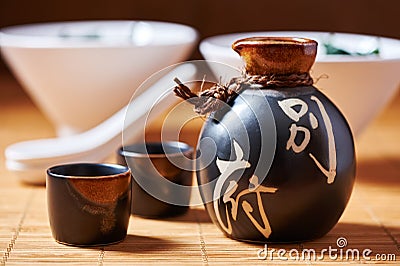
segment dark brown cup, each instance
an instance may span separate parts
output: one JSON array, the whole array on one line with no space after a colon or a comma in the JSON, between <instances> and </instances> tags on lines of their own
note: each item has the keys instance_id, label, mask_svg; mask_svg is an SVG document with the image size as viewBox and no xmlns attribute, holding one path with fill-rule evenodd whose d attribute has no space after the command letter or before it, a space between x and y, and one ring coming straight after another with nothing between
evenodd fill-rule
<instances>
[{"instance_id":1,"label":"dark brown cup","mask_svg":"<svg viewBox=\"0 0 400 266\"><path fill-rule=\"evenodd\" d=\"M162 218L180 215L186 212L189 206L192 186L193 174L192 158L193 154L193 148L185 143L169 141L171 142L138 143L121 147L118 151L118 163L128 165L131 169L133 178L132 185L132 195L133 201L131 213L146 218Z\"/></svg>"},{"instance_id":2,"label":"dark brown cup","mask_svg":"<svg viewBox=\"0 0 400 266\"><path fill-rule=\"evenodd\" d=\"M77 246L95 246L112 244L122 241L126 236L130 217L131 199L131 173L128 167L114 164L102 164L80 163L78 164L70 164L55 166L48 169L46 183L48 210L50 225L54 239L58 242L63 244Z\"/></svg>"}]
</instances>

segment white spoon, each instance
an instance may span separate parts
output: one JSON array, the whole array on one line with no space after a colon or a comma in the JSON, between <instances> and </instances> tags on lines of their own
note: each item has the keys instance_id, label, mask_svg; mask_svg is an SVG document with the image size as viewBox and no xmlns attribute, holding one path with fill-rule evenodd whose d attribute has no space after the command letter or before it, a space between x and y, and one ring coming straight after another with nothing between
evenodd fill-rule
<instances>
[{"instance_id":1,"label":"white spoon","mask_svg":"<svg viewBox=\"0 0 400 266\"><path fill-rule=\"evenodd\" d=\"M164 76L138 96L132 100L128 106L126 106L101 124L85 132L67 137L44 139L25 141L10 145L5 149L6 165L8 169L15 172L22 181L35 184L40 183L44 183L46 175L45 170L52 165L77 162L99 162L105 159L122 144L122 131L124 134L124 140L128 141L140 135L143 131L145 123L150 121L158 116L176 102L178 98L173 95L172 89L175 84L173 80L177 75L184 80L189 80L194 78L196 71L196 67L192 64L186 63L177 67ZM153 104L157 102L157 106L153 108ZM151 109L151 116L147 115ZM161 94L165 96L160 98Z\"/></svg>"}]
</instances>

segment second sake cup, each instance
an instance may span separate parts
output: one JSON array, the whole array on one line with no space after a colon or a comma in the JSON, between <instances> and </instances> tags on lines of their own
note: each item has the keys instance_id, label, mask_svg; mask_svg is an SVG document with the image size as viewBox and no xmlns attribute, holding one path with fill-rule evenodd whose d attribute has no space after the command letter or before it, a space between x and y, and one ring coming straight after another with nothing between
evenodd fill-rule
<instances>
[{"instance_id":1,"label":"second sake cup","mask_svg":"<svg viewBox=\"0 0 400 266\"><path fill-rule=\"evenodd\" d=\"M185 143L172 141L166 142L138 143L121 147L118 151L118 163L128 165L131 169L133 178L132 189L132 214L148 218L160 218L174 216L182 214L186 212L190 201L192 180L193 180L193 168L192 164L193 148Z\"/></svg>"}]
</instances>

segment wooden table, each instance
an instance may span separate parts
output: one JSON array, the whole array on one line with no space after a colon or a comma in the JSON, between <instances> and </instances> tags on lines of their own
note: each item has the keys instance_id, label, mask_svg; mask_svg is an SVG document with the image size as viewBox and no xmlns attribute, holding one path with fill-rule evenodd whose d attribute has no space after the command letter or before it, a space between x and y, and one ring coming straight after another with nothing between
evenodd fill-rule
<instances>
[{"instance_id":1,"label":"wooden table","mask_svg":"<svg viewBox=\"0 0 400 266\"><path fill-rule=\"evenodd\" d=\"M356 141L358 162L357 179L349 205L336 227L324 237L315 241L296 244L274 244L267 247L269 255L272 249L285 249L287 258L289 253L295 255L296 251L300 253L305 249L315 249L317 253L326 248L338 248L336 241L340 237L346 238L348 245L341 250L357 249L361 252L366 249L371 249L370 260L351 261L351 257L346 259L343 252L342 259L330 257L326 254L322 260L292 260L284 261L277 257L277 252L273 253L274 257L261 260L256 255L264 245L243 243L228 239L213 225L202 207L192 208L186 215L174 219L158 220L144 219L132 216L127 239L120 244L98 248L80 248L61 245L54 241L49 228L44 187L22 185L4 166L4 147L15 142L28 139L54 136L54 129L23 92L17 82L7 72L0 75L0 261L0 265L63 265L67 263L85 265L139 265L152 264L173 265L177 264L200 265L222 265L311 264L366 263L383 263L400 264L400 93ZM186 133L183 137L193 144L197 138L196 131ZM397 261L387 261L396 256Z\"/></svg>"}]
</instances>

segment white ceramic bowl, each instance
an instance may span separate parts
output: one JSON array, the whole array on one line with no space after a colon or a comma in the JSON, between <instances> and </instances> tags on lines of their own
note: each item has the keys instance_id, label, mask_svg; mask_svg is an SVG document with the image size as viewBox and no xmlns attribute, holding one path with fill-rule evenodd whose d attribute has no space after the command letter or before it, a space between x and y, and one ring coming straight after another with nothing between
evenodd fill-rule
<instances>
[{"instance_id":1,"label":"white ceramic bowl","mask_svg":"<svg viewBox=\"0 0 400 266\"><path fill-rule=\"evenodd\" d=\"M165 67L186 59L196 44L198 37L197 31L190 27L172 23L149 21L82 21L78 22L67 22L36 24L17 26L0 29L0 43L3 56L12 70L34 101L53 123L59 135L67 135L81 132L93 127L109 117L128 103L135 89L148 77L155 72Z\"/></svg>"},{"instance_id":2,"label":"white ceramic bowl","mask_svg":"<svg viewBox=\"0 0 400 266\"><path fill-rule=\"evenodd\" d=\"M314 85L322 90L339 107L346 117L355 135L359 134L368 124L384 107L395 93L400 84L400 40L372 36L338 33L333 34L321 32L254 32L230 34L211 37L201 41L200 50L205 59L224 63L239 68L244 68L243 63L237 53L231 49L232 43L238 39L257 36L275 36L304 37L313 39L319 42L317 59L311 71L311 75L316 79L326 73L329 78L322 78ZM368 53L377 48L379 49L379 55L335 55L327 54L323 44L327 43L351 53ZM215 75L222 76L224 75L215 70Z\"/></svg>"}]
</instances>

